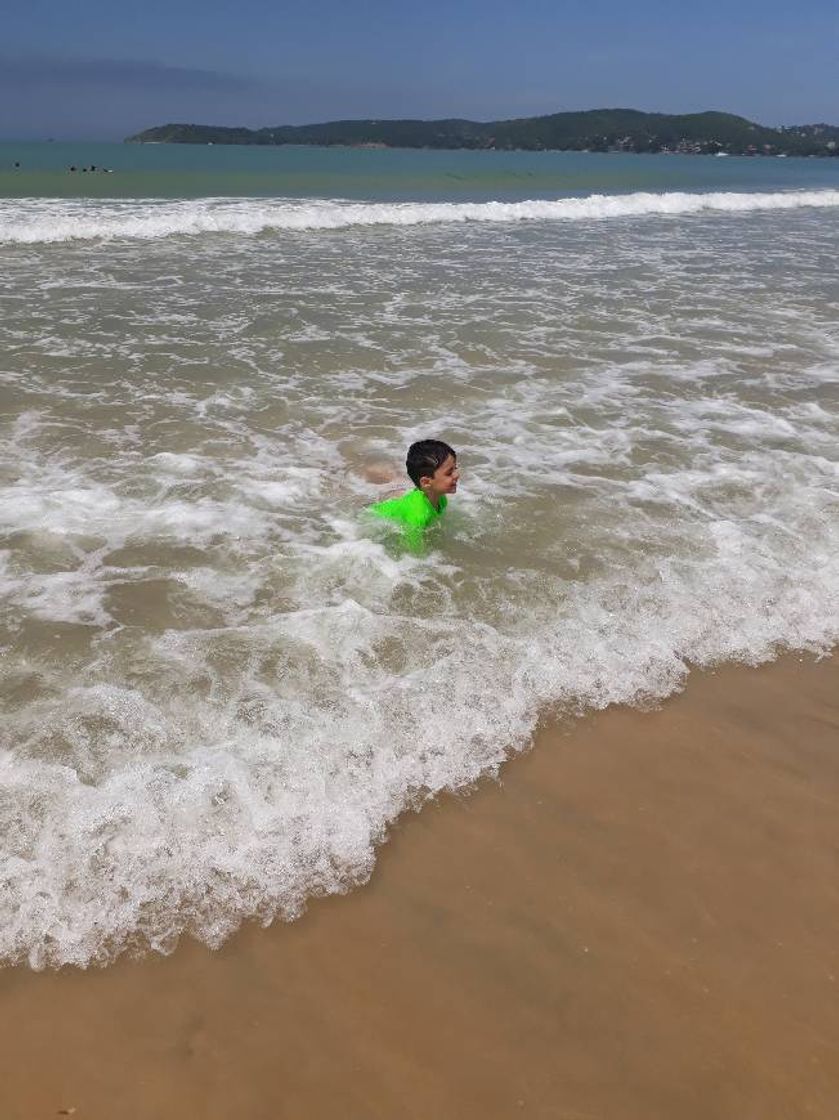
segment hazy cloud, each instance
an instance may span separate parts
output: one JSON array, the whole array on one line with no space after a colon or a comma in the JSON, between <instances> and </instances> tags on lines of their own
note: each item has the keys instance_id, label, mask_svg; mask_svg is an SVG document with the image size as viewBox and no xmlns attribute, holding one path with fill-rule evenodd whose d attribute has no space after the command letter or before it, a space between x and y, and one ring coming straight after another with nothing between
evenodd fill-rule
<instances>
[{"instance_id":1,"label":"hazy cloud","mask_svg":"<svg viewBox=\"0 0 839 1120\"><path fill-rule=\"evenodd\" d=\"M239 124L266 100L259 82L234 75L208 70L167 66L153 62L124 60L0 57L0 135L8 137L42 136L122 139L127 133L172 119L227 124Z\"/></svg>"},{"instance_id":2,"label":"hazy cloud","mask_svg":"<svg viewBox=\"0 0 839 1120\"><path fill-rule=\"evenodd\" d=\"M246 89L254 84L250 80L234 75L208 70L167 66L160 63L136 60L78 59L35 57L28 58L0 56L0 89L5 90L59 86L65 89L118 84L125 88L146 89L151 85L161 84L171 91L208 90L234 91Z\"/></svg>"}]
</instances>

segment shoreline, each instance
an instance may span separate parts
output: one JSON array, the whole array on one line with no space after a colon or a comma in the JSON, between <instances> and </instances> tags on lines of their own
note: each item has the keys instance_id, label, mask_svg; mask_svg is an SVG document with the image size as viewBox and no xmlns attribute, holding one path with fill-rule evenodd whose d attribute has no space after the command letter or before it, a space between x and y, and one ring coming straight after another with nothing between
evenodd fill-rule
<instances>
[{"instance_id":1,"label":"shoreline","mask_svg":"<svg viewBox=\"0 0 839 1120\"><path fill-rule=\"evenodd\" d=\"M588 716L570 729L545 724L531 749L468 795L444 797L394 825L368 884L343 897L316 900L297 923L245 928L216 952L186 941L169 958L122 959L104 969L34 973L21 967L0 971L3 1120L72 1114L80 1120L218 1118L320 1120L537 1117L554 1120L779 1120L794 1116L832 1119L839 1099L839 947L839 819L839 659L788 656L770 665L692 674L684 691L648 713L618 708Z\"/></svg>"},{"instance_id":2,"label":"shoreline","mask_svg":"<svg viewBox=\"0 0 839 1120\"><path fill-rule=\"evenodd\" d=\"M713 158L720 156L748 159L758 158L763 159L788 158L795 159L828 159L837 158L836 152L805 154L782 152L700 152L665 149L657 151L612 148L606 149L584 148L533 148L461 147L403 146L377 142L363 143L311 143L302 141L270 144L191 140L138 140L127 138L121 141L110 141L105 143L145 146L210 146L224 148L292 148L328 150L333 149L348 150L442 152L468 152L496 154L515 153L533 154L624 155L653 156L702 156Z\"/></svg>"}]
</instances>

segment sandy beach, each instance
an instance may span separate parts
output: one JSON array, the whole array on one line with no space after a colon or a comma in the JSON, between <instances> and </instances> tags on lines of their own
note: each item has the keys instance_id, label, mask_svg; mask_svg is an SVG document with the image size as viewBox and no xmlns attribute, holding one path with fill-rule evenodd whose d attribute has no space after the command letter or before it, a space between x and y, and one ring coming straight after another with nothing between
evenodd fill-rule
<instances>
[{"instance_id":1,"label":"sandy beach","mask_svg":"<svg viewBox=\"0 0 839 1120\"><path fill-rule=\"evenodd\" d=\"M0 973L3 1120L74 1116L79 1120L219 1118L250 1120L543 1117L566 1120L770 1120L835 1117L839 1106L839 978L836 796L839 791L839 663L788 658L761 669L734 668L692 677L685 692L651 713L612 709L566 729L543 727L532 751L467 797L447 799L401 821L381 853L372 881L347 897L318 901L297 924L245 929L215 953L190 942L168 958L122 959L111 968L37 973L15 968Z\"/></svg>"}]
</instances>

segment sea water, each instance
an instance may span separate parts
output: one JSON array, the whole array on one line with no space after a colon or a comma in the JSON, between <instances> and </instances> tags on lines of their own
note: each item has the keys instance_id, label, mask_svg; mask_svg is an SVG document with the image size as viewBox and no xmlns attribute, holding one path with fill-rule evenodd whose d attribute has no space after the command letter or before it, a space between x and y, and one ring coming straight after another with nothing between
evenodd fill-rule
<instances>
[{"instance_id":1,"label":"sea water","mask_svg":"<svg viewBox=\"0 0 839 1120\"><path fill-rule=\"evenodd\" d=\"M103 166L130 158L144 186L123 197L68 197L62 156L38 171L40 189L14 196L13 171L0 178L0 278L4 433L0 461L0 582L3 654L0 771L0 959L36 966L106 962L123 950L170 950L185 931L216 947L245 919L295 918L310 897L348 889L370 876L376 848L399 813L446 789L465 788L528 743L540 717L575 718L615 702L648 706L680 688L692 667L767 661L785 649L826 652L839 635L839 162L548 155L469 153L259 151L259 159L291 162L307 189L219 193L222 179L268 174L249 148L215 153L114 147ZM444 437L458 450L462 487L420 555L362 513L389 488L368 479L401 474L406 445L423 435ZM457 167L455 187L439 181Z\"/></svg>"}]
</instances>

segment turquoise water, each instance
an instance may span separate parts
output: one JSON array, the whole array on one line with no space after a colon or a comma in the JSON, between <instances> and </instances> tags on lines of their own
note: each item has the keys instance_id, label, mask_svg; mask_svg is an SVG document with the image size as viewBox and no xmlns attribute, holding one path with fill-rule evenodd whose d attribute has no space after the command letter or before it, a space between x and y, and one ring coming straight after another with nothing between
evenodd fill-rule
<instances>
[{"instance_id":1,"label":"turquoise water","mask_svg":"<svg viewBox=\"0 0 839 1120\"><path fill-rule=\"evenodd\" d=\"M196 198L212 196L336 197L379 200L464 201L539 199L595 192L616 193L635 191L740 191L832 187L839 185L839 160L575 153L432 151L334 148L108 144L98 143L24 143L0 142L0 197L96 197ZM69 172L69 166L110 168L114 174Z\"/></svg>"}]
</instances>

